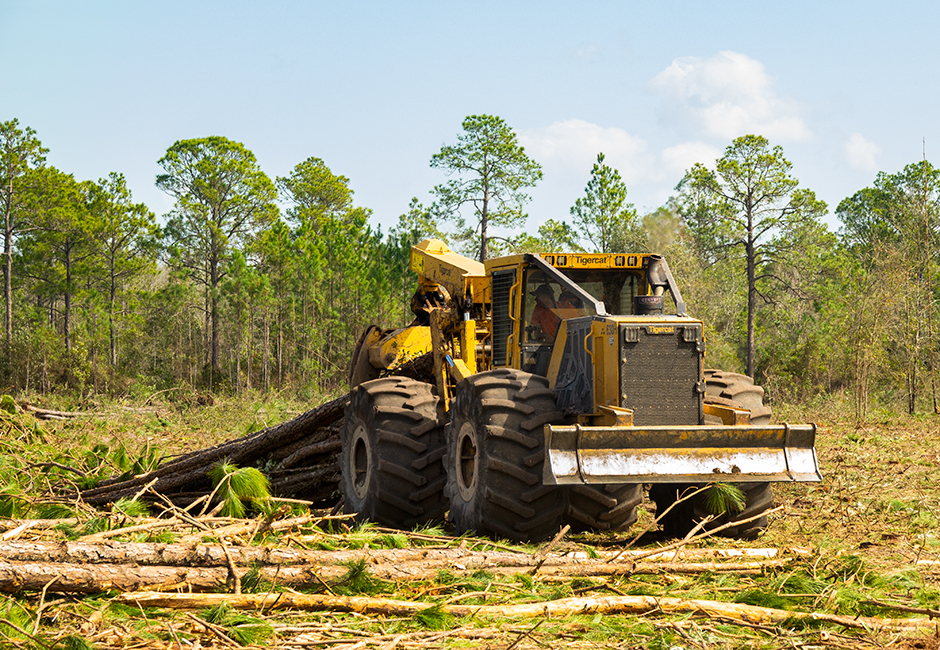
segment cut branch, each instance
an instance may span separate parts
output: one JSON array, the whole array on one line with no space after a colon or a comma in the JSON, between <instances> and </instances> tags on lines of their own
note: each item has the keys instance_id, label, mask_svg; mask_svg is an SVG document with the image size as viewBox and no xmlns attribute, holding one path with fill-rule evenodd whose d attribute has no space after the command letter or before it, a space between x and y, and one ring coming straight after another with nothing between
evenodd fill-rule
<instances>
[{"instance_id":1,"label":"cut branch","mask_svg":"<svg viewBox=\"0 0 940 650\"><path fill-rule=\"evenodd\" d=\"M215 607L224 602L234 609L295 609L313 611L338 611L374 615L410 616L434 606L443 613L455 616L498 617L546 617L561 618L579 615L602 614L692 614L728 619L745 623L778 625L796 620L830 624L869 631L890 630L934 630L937 624L931 619L892 619L872 617L851 617L812 612L789 611L735 603L675 598L659 598L651 596L618 596L575 598L516 605L443 605L383 598L347 597L286 593L257 595L207 594L170 594L137 592L120 595L116 600L127 605L187 609Z\"/></svg>"}]
</instances>

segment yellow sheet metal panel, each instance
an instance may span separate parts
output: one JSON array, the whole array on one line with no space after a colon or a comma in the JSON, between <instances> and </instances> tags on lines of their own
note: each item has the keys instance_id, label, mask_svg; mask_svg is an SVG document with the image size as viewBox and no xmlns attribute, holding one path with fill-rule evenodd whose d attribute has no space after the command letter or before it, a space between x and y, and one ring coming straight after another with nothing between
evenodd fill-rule
<instances>
[{"instance_id":1,"label":"yellow sheet metal panel","mask_svg":"<svg viewBox=\"0 0 940 650\"><path fill-rule=\"evenodd\" d=\"M461 322L458 326L457 336L459 344L461 358L465 365L469 374L474 374L478 372L477 367L477 340L476 321L472 320L467 320Z\"/></svg>"},{"instance_id":2,"label":"yellow sheet metal panel","mask_svg":"<svg viewBox=\"0 0 940 650\"><path fill-rule=\"evenodd\" d=\"M488 304L492 302L492 296L490 278L486 276L466 275L465 279L472 293L474 303L486 303Z\"/></svg>"},{"instance_id":3,"label":"yellow sheet metal panel","mask_svg":"<svg viewBox=\"0 0 940 650\"><path fill-rule=\"evenodd\" d=\"M410 267L418 275L421 282L430 281L444 286L451 296L463 298L468 288L474 287L474 279L477 284L473 299L478 302L477 293L485 293L480 282L485 280L484 264L451 251L441 240L427 239L412 247Z\"/></svg>"},{"instance_id":4,"label":"yellow sheet metal panel","mask_svg":"<svg viewBox=\"0 0 940 650\"><path fill-rule=\"evenodd\" d=\"M415 326L401 329L385 336L380 345L369 349L369 359L371 364L376 367L391 368L430 351L431 347L431 335L429 327Z\"/></svg>"},{"instance_id":5,"label":"yellow sheet metal panel","mask_svg":"<svg viewBox=\"0 0 940 650\"><path fill-rule=\"evenodd\" d=\"M611 319L595 320L592 326L593 358L594 364L594 397L596 406L620 406L619 392L620 384L620 374L618 330L617 322Z\"/></svg>"}]
</instances>

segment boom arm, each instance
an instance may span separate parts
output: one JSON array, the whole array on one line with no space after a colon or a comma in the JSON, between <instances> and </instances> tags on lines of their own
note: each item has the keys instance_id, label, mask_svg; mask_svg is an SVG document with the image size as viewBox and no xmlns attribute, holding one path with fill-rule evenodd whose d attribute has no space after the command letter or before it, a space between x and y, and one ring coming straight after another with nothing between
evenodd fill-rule
<instances>
[{"instance_id":1,"label":"boom arm","mask_svg":"<svg viewBox=\"0 0 940 650\"><path fill-rule=\"evenodd\" d=\"M427 239L412 247L410 268L418 275L418 282L427 290L438 284L445 289L449 295L461 302L469 295L475 303L489 302L489 286L483 264L453 252L441 240Z\"/></svg>"}]
</instances>

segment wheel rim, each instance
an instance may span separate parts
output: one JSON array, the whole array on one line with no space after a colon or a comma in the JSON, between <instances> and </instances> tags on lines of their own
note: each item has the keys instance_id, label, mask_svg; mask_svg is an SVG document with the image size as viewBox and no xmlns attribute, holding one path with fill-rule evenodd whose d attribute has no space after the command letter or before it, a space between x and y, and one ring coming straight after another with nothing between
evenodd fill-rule
<instances>
[{"instance_id":1,"label":"wheel rim","mask_svg":"<svg viewBox=\"0 0 940 650\"><path fill-rule=\"evenodd\" d=\"M475 429L469 422L465 422L460 429L457 441L457 483L459 492L464 501L469 501L473 498L476 488L478 473L478 449Z\"/></svg>"},{"instance_id":2,"label":"wheel rim","mask_svg":"<svg viewBox=\"0 0 940 650\"><path fill-rule=\"evenodd\" d=\"M360 499L365 499L368 493L369 483L371 474L372 454L371 448L368 442L365 426L359 425L354 432L349 460L349 467L354 493Z\"/></svg>"}]
</instances>

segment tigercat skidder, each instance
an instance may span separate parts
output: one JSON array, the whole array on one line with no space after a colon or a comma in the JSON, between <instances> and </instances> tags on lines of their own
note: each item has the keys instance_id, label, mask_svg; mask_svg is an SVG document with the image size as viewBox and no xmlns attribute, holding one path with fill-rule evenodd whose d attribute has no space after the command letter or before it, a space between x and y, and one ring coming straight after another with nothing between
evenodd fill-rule
<instances>
[{"instance_id":1,"label":"tigercat skidder","mask_svg":"<svg viewBox=\"0 0 940 650\"><path fill-rule=\"evenodd\" d=\"M411 306L416 318L410 326L389 332L371 326L361 336L348 368L352 394L342 433L341 470L346 510L366 519L405 529L447 516L459 532L471 531L519 541L537 541L552 536L567 522L574 530L623 529L635 521L646 483L667 534L683 535L701 522L725 534L752 538L766 525L766 511L772 507L771 482L821 481L815 451L815 424L770 424L770 409L762 405L763 390L743 375L703 369L705 341L702 321L690 317L665 259L653 254L520 254L477 262L450 251L443 242L427 239L411 249L411 267L419 279ZM717 516L708 514L700 487L721 482L734 483L746 497Z\"/></svg>"}]
</instances>

